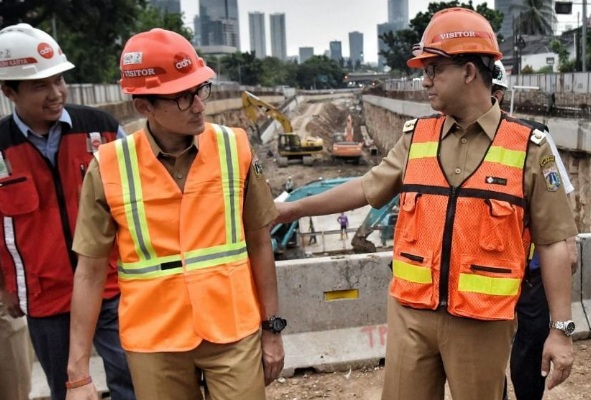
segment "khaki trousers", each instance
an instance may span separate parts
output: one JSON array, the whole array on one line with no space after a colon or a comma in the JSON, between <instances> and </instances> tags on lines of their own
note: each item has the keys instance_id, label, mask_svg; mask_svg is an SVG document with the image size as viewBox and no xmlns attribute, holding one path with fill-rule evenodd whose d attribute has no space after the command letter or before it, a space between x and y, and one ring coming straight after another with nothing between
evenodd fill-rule
<instances>
[{"instance_id":1,"label":"khaki trousers","mask_svg":"<svg viewBox=\"0 0 591 400\"><path fill-rule=\"evenodd\" d=\"M388 331L386 355L385 380L381 400L443 400L445 383L447 378L453 400L502 400L504 378L515 325L515 321L483 321L467 318L460 318L452 316L444 310L420 310L402 306L389 296L388 305Z\"/></svg>"},{"instance_id":2,"label":"khaki trousers","mask_svg":"<svg viewBox=\"0 0 591 400\"><path fill-rule=\"evenodd\" d=\"M3 303L0 302L0 400L8 399L13 400L28 400L31 387L31 374L33 359L32 348L30 342L28 331L24 318L19 318L15 319L9 316Z\"/></svg>"},{"instance_id":3,"label":"khaki trousers","mask_svg":"<svg viewBox=\"0 0 591 400\"><path fill-rule=\"evenodd\" d=\"M195 349L185 352L168 352L152 353L126 352L134 386L137 400L204 400L199 385L200 376L203 371L210 400L265 400L265 392L260 331L237 342L228 344L216 344L204 341Z\"/></svg>"}]
</instances>

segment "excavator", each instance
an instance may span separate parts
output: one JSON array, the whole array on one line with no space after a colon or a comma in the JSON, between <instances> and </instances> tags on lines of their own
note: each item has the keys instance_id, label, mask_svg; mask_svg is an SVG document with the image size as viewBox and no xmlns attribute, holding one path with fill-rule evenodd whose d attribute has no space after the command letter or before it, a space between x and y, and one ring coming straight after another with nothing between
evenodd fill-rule
<instances>
[{"instance_id":1,"label":"excavator","mask_svg":"<svg viewBox=\"0 0 591 400\"><path fill-rule=\"evenodd\" d=\"M266 102L255 95L247 91L243 91L241 96L243 109L246 115L251 122L253 129L258 132L259 131L257 123L258 116L257 111L260 109L269 117L274 119L280 123L284 131L278 135L278 141L277 150L279 157L277 157L277 163L279 167L287 167L290 160L299 160L305 165L313 165L314 157L321 154L324 149L324 143L322 138L311 136L301 139L299 135L293 132L293 128L288 117L274 106Z\"/></svg>"},{"instance_id":2,"label":"excavator","mask_svg":"<svg viewBox=\"0 0 591 400\"><path fill-rule=\"evenodd\" d=\"M363 156L363 143L355 142L353 138L353 123L351 115L348 114L344 138L339 135L335 135L335 138L332 149L332 157L336 159L341 159L347 161L352 161L353 163L358 164Z\"/></svg>"},{"instance_id":3,"label":"excavator","mask_svg":"<svg viewBox=\"0 0 591 400\"><path fill-rule=\"evenodd\" d=\"M398 208L399 196L395 196L391 201L379 209L371 208L364 220L357 230L351 242L354 253L369 253L376 252L376 245L367 239L370 234L376 230L380 230L380 238L383 243L393 238L394 230L398 215ZM321 179L313 181L305 185L298 187L289 193L285 192L275 201L294 201L323 192L348 181L355 178L351 177L343 177L345 178L325 179ZM297 247L297 242L296 238L299 226L298 220L287 224L277 224L271 231L272 242L273 250L277 258L283 257L287 249Z\"/></svg>"}]
</instances>

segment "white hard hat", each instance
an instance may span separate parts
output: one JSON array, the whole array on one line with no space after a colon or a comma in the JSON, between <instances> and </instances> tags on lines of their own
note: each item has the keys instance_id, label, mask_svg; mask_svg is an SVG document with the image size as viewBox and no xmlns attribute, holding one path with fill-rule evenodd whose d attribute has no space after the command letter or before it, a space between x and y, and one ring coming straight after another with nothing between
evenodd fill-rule
<instances>
[{"instance_id":1,"label":"white hard hat","mask_svg":"<svg viewBox=\"0 0 591 400\"><path fill-rule=\"evenodd\" d=\"M0 30L0 81L9 80L26 80L43 79L74 68L73 64L69 62L57 43L50 35L25 23L21 23Z\"/></svg>"},{"instance_id":2,"label":"white hard hat","mask_svg":"<svg viewBox=\"0 0 591 400\"><path fill-rule=\"evenodd\" d=\"M495 61L495 65L493 75L493 85L497 85L502 87L506 89L508 88L508 83L506 71L504 66L501 61Z\"/></svg>"}]
</instances>

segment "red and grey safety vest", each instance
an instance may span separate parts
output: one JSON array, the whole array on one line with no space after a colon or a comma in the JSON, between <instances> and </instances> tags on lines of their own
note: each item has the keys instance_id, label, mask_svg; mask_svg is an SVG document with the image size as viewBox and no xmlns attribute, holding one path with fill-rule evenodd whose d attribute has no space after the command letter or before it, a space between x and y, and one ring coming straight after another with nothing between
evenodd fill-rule
<instances>
[{"instance_id":1,"label":"red and grey safety vest","mask_svg":"<svg viewBox=\"0 0 591 400\"><path fill-rule=\"evenodd\" d=\"M120 313L120 334L123 348L139 352L184 351L195 348L203 339L216 343L231 343L246 337L259 329L261 317L246 246L242 217L245 184L252 159L248 138L243 130L206 123L206 129L199 137L199 154L190 166L183 192L155 156L145 131L139 131L124 139L102 146L99 151L99 165L106 198L117 227L117 241L120 257L118 269L121 292Z\"/></svg>"},{"instance_id":2,"label":"red and grey safety vest","mask_svg":"<svg viewBox=\"0 0 591 400\"><path fill-rule=\"evenodd\" d=\"M118 127L117 121L105 112L81 106L67 106L72 122L71 128L64 125L54 166L22 133L11 116L0 121L0 217L3 221L0 225L0 262L8 291L17 294L21 310L31 317L44 317L69 312L73 285L73 274L77 261L76 254L71 250L73 235L77 217L82 183L87 166L93 158L92 140L106 142L114 140ZM111 298L119 293L114 259L104 294L105 298Z\"/></svg>"},{"instance_id":3,"label":"red and grey safety vest","mask_svg":"<svg viewBox=\"0 0 591 400\"><path fill-rule=\"evenodd\" d=\"M527 257L524 241L525 223L524 171L527 151L532 130L515 120L503 116L495 136L478 168L458 186L451 186L442 170L439 158L440 139L445 116L437 116L418 119L415 125L405 173L395 236L393 268L394 276L389 292L403 305L424 309L436 309L443 305L452 315L484 320L509 320L513 318Z\"/></svg>"}]
</instances>

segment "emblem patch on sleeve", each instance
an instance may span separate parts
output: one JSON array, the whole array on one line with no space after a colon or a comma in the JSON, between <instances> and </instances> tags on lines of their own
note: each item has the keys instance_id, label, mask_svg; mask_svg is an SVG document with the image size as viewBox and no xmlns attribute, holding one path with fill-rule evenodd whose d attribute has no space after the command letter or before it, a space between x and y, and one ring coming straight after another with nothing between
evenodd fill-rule
<instances>
[{"instance_id":1,"label":"emblem patch on sleeve","mask_svg":"<svg viewBox=\"0 0 591 400\"><path fill-rule=\"evenodd\" d=\"M543 170L543 174L545 179L546 185L548 191L557 191L561 185L561 181L559 173L557 170L556 166L552 165L552 166L548 168Z\"/></svg>"},{"instance_id":2,"label":"emblem patch on sleeve","mask_svg":"<svg viewBox=\"0 0 591 400\"><path fill-rule=\"evenodd\" d=\"M555 161L555 156L553 155L548 155L540 159L540 165L543 169L547 164L551 163L554 163Z\"/></svg>"}]
</instances>

